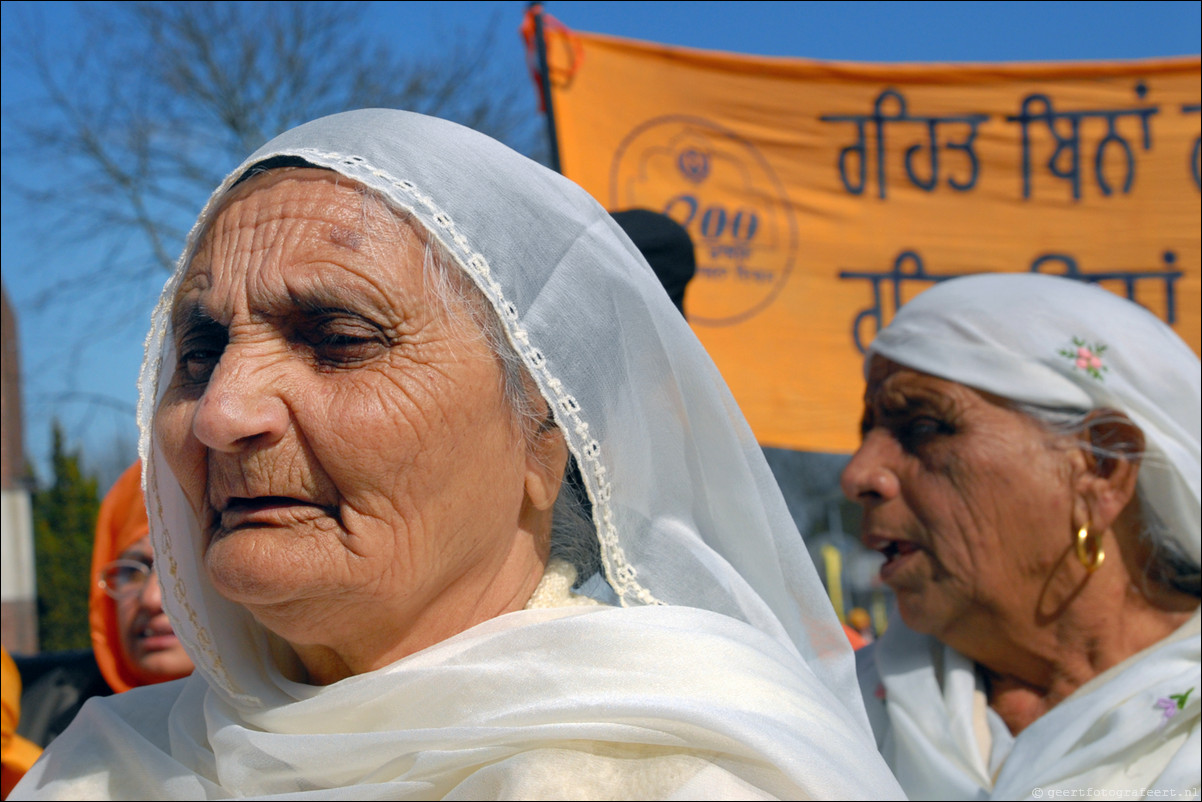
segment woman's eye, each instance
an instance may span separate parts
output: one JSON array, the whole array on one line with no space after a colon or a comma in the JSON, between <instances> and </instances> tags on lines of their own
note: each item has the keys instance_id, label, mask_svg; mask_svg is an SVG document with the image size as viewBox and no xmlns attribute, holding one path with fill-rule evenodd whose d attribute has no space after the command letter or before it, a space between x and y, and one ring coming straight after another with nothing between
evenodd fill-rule
<instances>
[{"instance_id":1,"label":"woman's eye","mask_svg":"<svg viewBox=\"0 0 1202 802\"><path fill-rule=\"evenodd\" d=\"M174 333L178 358L175 375L180 384L188 386L199 386L207 383L220 360L229 340L228 330L213 319L198 306L183 313Z\"/></svg>"},{"instance_id":2,"label":"woman's eye","mask_svg":"<svg viewBox=\"0 0 1202 802\"><path fill-rule=\"evenodd\" d=\"M305 334L303 338L319 363L332 366L351 366L370 360L387 350L390 341L379 328L364 321L338 319L323 321Z\"/></svg>"},{"instance_id":3,"label":"woman's eye","mask_svg":"<svg viewBox=\"0 0 1202 802\"><path fill-rule=\"evenodd\" d=\"M919 416L906 421L898 428L898 439L907 450L915 450L937 437L953 433L953 428L945 421L927 416Z\"/></svg>"},{"instance_id":4,"label":"woman's eye","mask_svg":"<svg viewBox=\"0 0 1202 802\"><path fill-rule=\"evenodd\" d=\"M206 383L220 358L220 353L208 350L200 351L188 351L180 357L180 369L186 381L191 384Z\"/></svg>"},{"instance_id":5,"label":"woman's eye","mask_svg":"<svg viewBox=\"0 0 1202 802\"><path fill-rule=\"evenodd\" d=\"M181 348L176 372L182 377L184 383L194 385L207 383L210 377L220 360L224 349L224 344L204 343L191 344L185 343Z\"/></svg>"}]
</instances>

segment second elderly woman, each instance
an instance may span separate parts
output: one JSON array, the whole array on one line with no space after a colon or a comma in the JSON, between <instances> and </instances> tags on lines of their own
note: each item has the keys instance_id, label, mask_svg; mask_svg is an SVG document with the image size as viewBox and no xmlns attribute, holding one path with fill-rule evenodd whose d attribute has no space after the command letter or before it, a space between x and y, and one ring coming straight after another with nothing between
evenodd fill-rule
<instances>
[{"instance_id":1,"label":"second elderly woman","mask_svg":"<svg viewBox=\"0 0 1202 802\"><path fill-rule=\"evenodd\" d=\"M404 111L368 110L327 117L284 134L250 157L212 196L156 313L143 380L142 424L152 537L169 613L198 670L192 677L91 704L17 790L27 796L190 799L237 796L352 799L893 797L901 792L877 753L856 689L851 655L766 464L718 373L636 250L604 210L576 186L478 133Z\"/></svg>"},{"instance_id":2,"label":"second elderly woman","mask_svg":"<svg viewBox=\"0 0 1202 802\"><path fill-rule=\"evenodd\" d=\"M844 492L863 507L863 542L887 557L880 578L895 591L900 617L873 647L860 653L863 691L882 751L912 799L1021 799L1072 795L1196 797L1202 776L1199 608L1200 361L1170 329L1146 310L1103 289L1056 277L1028 274L975 276L948 281L917 296L878 336L867 356L863 443L843 473Z\"/></svg>"}]
</instances>

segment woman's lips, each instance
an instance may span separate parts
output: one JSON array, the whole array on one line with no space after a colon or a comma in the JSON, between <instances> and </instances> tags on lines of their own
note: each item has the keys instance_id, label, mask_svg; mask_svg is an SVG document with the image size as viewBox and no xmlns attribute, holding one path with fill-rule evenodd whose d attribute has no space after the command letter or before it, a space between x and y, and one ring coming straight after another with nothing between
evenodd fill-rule
<instances>
[{"instance_id":1,"label":"woman's lips","mask_svg":"<svg viewBox=\"0 0 1202 802\"><path fill-rule=\"evenodd\" d=\"M880 553L885 556L886 560L882 566L879 574L881 581L887 584L892 576L896 574L915 559L914 555L921 551L921 547L911 541L875 536L866 536L862 540L865 546Z\"/></svg>"},{"instance_id":2,"label":"woman's lips","mask_svg":"<svg viewBox=\"0 0 1202 802\"><path fill-rule=\"evenodd\" d=\"M232 497L220 511L220 529L228 532L236 529L250 527L274 527L285 526L330 515L330 510L318 504L291 497L271 496L249 498L241 497Z\"/></svg>"},{"instance_id":3,"label":"woman's lips","mask_svg":"<svg viewBox=\"0 0 1202 802\"><path fill-rule=\"evenodd\" d=\"M180 644L169 622L163 616L161 620L156 619L151 621L137 636L138 643L147 652L159 651L174 648Z\"/></svg>"}]
</instances>

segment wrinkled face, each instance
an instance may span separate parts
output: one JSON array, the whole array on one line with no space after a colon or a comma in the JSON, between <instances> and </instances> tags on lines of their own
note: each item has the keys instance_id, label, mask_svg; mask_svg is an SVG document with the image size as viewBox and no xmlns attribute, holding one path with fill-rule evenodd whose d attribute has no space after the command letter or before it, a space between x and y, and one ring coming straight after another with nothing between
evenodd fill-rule
<instances>
[{"instance_id":1,"label":"wrinkled face","mask_svg":"<svg viewBox=\"0 0 1202 802\"><path fill-rule=\"evenodd\" d=\"M113 600L124 659L144 679L152 682L185 676L192 671L193 665L177 638L162 608L161 593L157 573L152 573L140 591L122 598ZM154 566L154 553L148 535L125 549L117 558L139 561L148 566Z\"/></svg>"},{"instance_id":2,"label":"wrinkled face","mask_svg":"<svg viewBox=\"0 0 1202 802\"><path fill-rule=\"evenodd\" d=\"M1070 547L1073 528L1069 438L1053 438L1028 417L1000 405L973 389L911 370L878 357L872 363L866 392L861 445L842 475L843 492L863 507L862 542L888 557L880 576L895 592L901 615L910 628L947 640L989 635L989 626L1031 619L1054 567Z\"/></svg>"},{"instance_id":3,"label":"wrinkled face","mask_svg":"<svg viewBox=\"0 0 1202 802\"><path fill-rule=\"evenodd\" d=\"M259 176L239 187L210 225L174 299L173 334L178 363L156 416L156 435L203 528L205 569L219 593L251 610L265 625L295 645L391 637L395 629L436 607L452 586L491 580L512 548L523 495L526 448L503 395L500 365L459 301L440 301L425 274L421 238L379 204L328 171L291 169Z\"/></svg>"}]
</instances>

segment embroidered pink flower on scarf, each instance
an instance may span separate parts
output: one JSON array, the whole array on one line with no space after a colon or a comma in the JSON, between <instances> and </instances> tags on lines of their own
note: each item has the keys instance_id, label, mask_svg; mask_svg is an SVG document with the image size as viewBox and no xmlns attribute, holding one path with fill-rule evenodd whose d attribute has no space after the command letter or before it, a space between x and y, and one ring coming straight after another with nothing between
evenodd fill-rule
<instances>
[{"instance_id":1,"label":"embroidered pink flower on scarf","mask_svg":"<svg viewBox=\"0 0 1202 802\"><path fill-rule=\"evenodd\" d=\"M1163 719L1161 726L1165 726L1178 712L1184 708L1190 695L1193 693L1194 686L1182 693L1172 694L1156 699L1155 706L1162 711Z\"/></svg>"},{"instance_id":2,"label":"embroidered pink flower on scarf","mask_svg":"<svg viewBox=\"0 0 1202 802\"><path fill-rule=\"evenodd\" d=\"M1098 369L1102 368L1103 364L1100 358L1089 349L1084 347L1079 347L1077 353L1076 366L1081 369L1087 369L1091 368Z\"/></svg>"},{"instance_id":3,"label":"embroidered pink flower on scarf","mask_svg":"<svg viewBox=\"0 0 1202 802\"><path fill-rule=\"evenodd\" d=\"M1060 355L1073 361L1075 367L1083 371L1099 381L1103 379L1102 373L1110 370L1104 363L1102 357L1108 346L1102 344L1091 344L1078 337L1072 339L1073 348L1063 348L1058 351Z\"/></svg>"}]
</instances>

